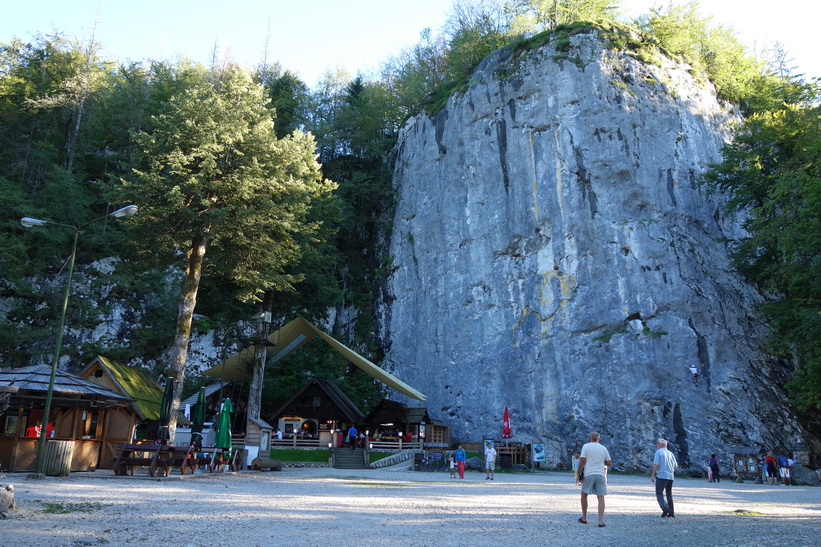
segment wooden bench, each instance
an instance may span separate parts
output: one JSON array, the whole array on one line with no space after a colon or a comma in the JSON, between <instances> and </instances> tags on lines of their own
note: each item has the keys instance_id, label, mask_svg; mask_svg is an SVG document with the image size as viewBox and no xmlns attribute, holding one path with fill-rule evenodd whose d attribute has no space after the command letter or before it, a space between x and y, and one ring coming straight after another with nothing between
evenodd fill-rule
<instances>
[{"instance_id":1,"label":"wooden bench","mask_svg":"<svg viewBox=\"0 0 821 547\"><path fill-rule=\"evenodd\" d=\"M169 476L174 465L174 447L166 445L148 444L118 444L119 453L114 465L114 475L122 476L129 474L134 475L138 467L147 466L150 476Z\"/></svg>"},{"instance_id":2,"label":"wooden bench","mask_svg":"<svg viewBox=\"0 0 821 547\"><path fill-rule=\"evenodd\" d=\"M242 467L242 463L244 459L244 448L233 448L231 458L227 458L224 449L216 447L203 447L197 448L191 445L186 452L180 452L175 459L174 465L179 467L182 475L192 474L200 467L206 468L211 472L220 472L224 471L226 465L234 471L239 471Z\"/></svg>"}]
</instances>

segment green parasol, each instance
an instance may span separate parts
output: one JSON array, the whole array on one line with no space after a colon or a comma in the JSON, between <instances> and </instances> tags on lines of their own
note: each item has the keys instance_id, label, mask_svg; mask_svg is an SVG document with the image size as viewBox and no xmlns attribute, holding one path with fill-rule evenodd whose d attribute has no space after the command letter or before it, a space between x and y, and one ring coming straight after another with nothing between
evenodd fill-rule
<instances>
[{"instance_id":1,"label":"green parasol","mask_svg":"<svg viewBox=\"0 0 821 547\"><path fill-rule=\"evenodd\" d=\"M192 433L191 438L191 444L195 445L200 448L202 447L202 432L204 425L206 401L205 390L204 388L200 388L197 399L191 410L191 418L192 424L191 429Z\"/></svg>"},{"instance_id":2,"label":"green parasol","mask_svg":"<svg viewBox=\"0 0 821 547\"><path fill-rule=\"evenodd\" d=\"M231 419L230 415L233 410L231 400L227 397L223 403L216 422L216 434L215 446L229 451L232 447L231 424Z\"/></svg>"},{"instance_id":3,"label":"green parasol","mask_svg":"<svg viewBox=\"0 0 821 547\"><path fill-rule=\"evenodd\" d=\"M169 430L173 397L174 382L173 378L169 377L166 382L166 387L163 396L161 404L158 436L157 439L163 442L161 443L166 445L170 438L170 432Z\"/></svg>"}]
</instances>

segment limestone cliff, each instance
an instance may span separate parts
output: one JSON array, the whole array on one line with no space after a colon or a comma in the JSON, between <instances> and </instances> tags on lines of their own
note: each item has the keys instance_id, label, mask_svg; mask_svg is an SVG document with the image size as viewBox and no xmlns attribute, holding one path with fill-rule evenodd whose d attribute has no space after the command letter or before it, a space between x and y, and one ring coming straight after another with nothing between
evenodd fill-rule
<instances>
[{"instance_id":1,"label":"limestone cliff","mask_svg":"<svg viewBox=\"0 0 821 547\"><path fill-rule=\"evenodd\" d=\"M698 185L699 174L716 161L733 117L707 84L695 82L685 66L666 60L662 66L649 65L603 47L594 33L573 37L571 63L548 45L513 63L509 51L501 50L482 63L466 92L452 97L438 114L415 116L401 132L395 171L397 203L389 250L394 264L379 311L387 368L426 394L430 412L452 426L457 439L499 438L503 407L509 406L515 441L546 442L549 462L569 462L569 453L579 448L591 430L600 431L618 469L649 468L657 436L669 438L683 465L702 466L712 451L724 455L731 444L778 450L797 441L797 423L780 388L791 370L762 354L766 328L753 311L761 296L732 270L726 240L738 235L738 225L720 215L722 199ZM696 388L687 365L697 365L701 379Z\"/></svg>"}]
</instances>

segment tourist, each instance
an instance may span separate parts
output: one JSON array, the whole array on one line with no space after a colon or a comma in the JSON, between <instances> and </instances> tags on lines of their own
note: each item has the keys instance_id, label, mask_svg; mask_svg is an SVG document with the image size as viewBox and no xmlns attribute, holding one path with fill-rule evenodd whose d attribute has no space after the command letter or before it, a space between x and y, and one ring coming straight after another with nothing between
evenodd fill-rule
<instances>
[{"instance_id":1,"label":"tourist","mask_svg":"<svg viewBox=\"0 0 821 547\"><path fill-rule=\"evenodd\" d=\"M767 472L768 481L770 485L777 485L777 468L776 461L772 452L769 452L765 458L766 474Z\"/></svg>"},{"instance_id":2,"label":"tourist","mask_svg":"<svg viewBox=\"0 0 821 547\"><path fill-rule=\"evenodd\" d=\"M655 489L658 503L662 511L662 517L675 517L672 489L674 478L674 473L678 466L675 456L667 449L668 443L665 439L659 439L656 444L657 449L654 456L654 464L650 479L652 483L655 482Z\"/></svg>"},{"instance_id":3,"label":"tourist","mask_svg":"<svg viewBox=\"0 0 821 547\"><path fill-rule=\"evenodd\" d=\"M466 453L461 444L459 444L456 452L455 457L457 464L458 473L460 478L464 480L464 476L466 461Z\"/></svg>"},{"instance_id":4,"label":"tourist","mask_svg":"<svg viewBox=\"0 0 821 547\"><path fill-rule=\"evenodd\" d=\"M486 480L494 480L495 465L495 461L497 454L492 441L488 441L485 445L485 450L484 452L485 458Z\"/></svg>"},{"instance_id":5,"label":"tourist","mask_svg":"<svg viewBox=\"0 0 821 547\"><path fill-rule=\"evenodd\" d=\"M716 454L711 454L711 457L709 461L709 467L711 478L710 482L720 482L720 470L719 463L717 459Z\"/></svg>"},{"instance_id":6,"label":"tourist","mask_svg":"<svg viewBox=\"0 0 821 547\"><path fill-rule=\"evenodd\" d=\"M348 431L348 438L350 445L351 450L355 450L356 446L357 439L357 435L358 431L354 425L351 425Z\"/></svg>"},{"instance_id":7,"label":"tourist","mask_svg":"<svg viewBox=\"0 0 821 547\"><path fill-rule=\"evenodd\" d=\"M603 519L605 509L606 481L605 477L606 467L613 465L607 448L599 444L600 438L599 433L594 431L589 436L590 441L583 446L579 461L579 475L582 484L581 495L581 503L582 515L577 521L582 524L587 524L588 495L593 494L597 496L598 504L598 527L605 527Z\"/></svg>"},{"instance_id":8,"label":"tourist","mask_svg":"<svg viewBox=\"0 0 821 547\"><path fill-rule=\"evenodd\" d=\"M779 474L782 485L786 485L791 482L790 469L789 458L788 460L787 456L782 454L779 458Z\"/></svg>"},{"instance_id":9,"label":"tourist","mask_svg":"<svg viewBox=\"0 0 821 547\"><path fill-rule=\"evenodd\" d=\"M449 456L449 464L450 478L452 479L456 477L456 463L453 456Z\"/></svg>"},{"instance_id":10,"label":"tourist","mask_svg":"<svg viewBox=\"0 0 821 547\"><path fill-rule=\"evenodd\" d=\"M575 483L576 486L580 486L581 483L579 477L579 455L574 453L572 457L572 468L574 473Z\"/></svg>"}]
</instances>

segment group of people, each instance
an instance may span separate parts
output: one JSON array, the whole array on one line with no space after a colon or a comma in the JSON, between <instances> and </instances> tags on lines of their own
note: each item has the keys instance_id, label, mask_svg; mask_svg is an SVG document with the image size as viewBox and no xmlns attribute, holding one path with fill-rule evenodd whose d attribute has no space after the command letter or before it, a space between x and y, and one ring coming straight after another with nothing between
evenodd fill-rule
<instances>
[{"instance_id":1,"label":"group of people","mask_svg":"<svg viewBox=\"0 0 821 547\"><path fill-rule=\"evenodd\" d=\"M793 459L785 455L774 456L773 452L768 452L765 461L767 480L770 485L775 485L780 484L784 485L791 484L791 474L790 470L794 463Z\"/></svg>"},{"instance_id":2,"label":"group of people","mask_svg":"<svg viewBox=\"0 0 821 547\"><path fill-rule=\"evenodd\" d=\"M607 492L607 468L613 464L607 448L600 444L600 434L596 432L591 432L588 443L583 446L578 462L578 472L575 477L577 485L581 484L581 505L582 515L577 521L582 524L588 524L588 496L593 495L597 497L598 527L604 527L605 499ZM675 517L672 489L675 471L679 468L674 454L667 449L668 442L663 439L658 439L656 445L656 450L650 480L655 483L655 491L658 503L662 511L662 517Z\"/></svg>"},{"instance_id":3,"label":"group of people","mask_svg":"<svg viewBox=\"0 0 821 547\"><path fill-rule=\"evenodd\" d=\"M459 444L457 449L453 456L449 457L449 464L450 478L456 478L457 472L460 479L464 479L467 456L462 444ZM487 441L485 445L484 455L485 459L485 464L486 480L494 480L495 476L495 464L497 456L497 452L494 446L493 442Z\"/></svg>"},{"instance_id":4,"label":"group of people","mask_svg":"<svg viewBox=\"0 0 821 547\"><path fill-rule=\"evenodd\" d=\"M588 495L596 495L598 500L598 527L604 527L605 497L607 493L607 468L612 465L608 450L600 444L600 436L598 432L591 432L588 442L583 447L577 462L574 455L574 468L576 484L581 486L581 505L582 515L577 521L582 524L588 524ZM668 441L664 439L657 439L650 480L655 483L655 492L658 504L662 511L661 518L675 518L675 512L672 488L678 464L674 454L668 449ZM794 463L791 458L783 455L776 458L771 451L765 459L765 463L770 484L777 484L779 476L782 484L790 484L790 468ZM720 482L720 467L716 454L711 454L708 464L708 481L713 482Z\"/></svg>"}]
</instances>

